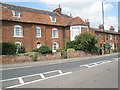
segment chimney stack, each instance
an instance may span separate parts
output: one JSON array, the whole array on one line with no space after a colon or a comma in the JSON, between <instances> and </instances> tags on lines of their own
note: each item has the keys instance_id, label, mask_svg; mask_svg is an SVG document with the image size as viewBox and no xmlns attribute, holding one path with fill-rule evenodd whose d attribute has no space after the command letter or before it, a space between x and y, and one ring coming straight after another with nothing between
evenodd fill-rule
<instances>
[{"instance_id":1,"label":"chimney stack","mask_svg":"<svg viewBox=\"0 0 120 90\"><path fill-rule=\"evenodd\" d=\"M90 27L90 24L89 19L85 19L85 23L89 26L87 27Z\"/></svg>"},{"instance_id":2,"label":"chimney stack","mask_svg":"<svg viewBox=\"0 0 120 90\"><path fill-rule=\"evenodd\" d=\"M120 25L118 28L118 32L120 33Z\"/></svg>"},{"instance_id":3,"label":"chimney stack","mask_svg":"<svg viewBox=\"0 0 120 90\"><path fill-rule=\"evenodd\" d=\"M99 24L99 29L103 30L104 26L103 24Z\"/></svg>"},{"instance_id":4,"label":"chimney stack","mask_svg":"<svg viewBox=\"0 0 120 90\"><path fill-rule=\"evenodd\" d=\"M110 26L110 30L113 31L115 30L114 26Z\"/></svg>"},{"instance_id":5,"label":"chimney stack","mask_svg":"<svg viewBox=\"0 0 120 90\"><path fill-rule=\"evenodd\" d=\"M58 7L54 10L52 11L57 13L59 14L62 14L62 10L59 4Z\"/></svg>"}]
</instances>

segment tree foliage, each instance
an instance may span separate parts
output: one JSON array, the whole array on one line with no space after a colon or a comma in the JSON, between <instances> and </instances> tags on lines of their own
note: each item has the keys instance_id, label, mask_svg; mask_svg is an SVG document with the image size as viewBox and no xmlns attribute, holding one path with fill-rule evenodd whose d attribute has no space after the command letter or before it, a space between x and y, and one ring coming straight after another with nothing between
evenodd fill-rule
<instances>
[{"instance_id":1,"label":"tree foliage","mask_svg":"<svg viewBox=\"0 0 120 90\"><path fill-rule=\"evenodd\" d=\"M75 37L75 42L77 47L75 48L78 49L79 49L87 51L91 51L93 47L94 49L95 45L98 41L98 39L93 35L87 32L88 33L81 34Z\"/></svg>"}]
</instances>

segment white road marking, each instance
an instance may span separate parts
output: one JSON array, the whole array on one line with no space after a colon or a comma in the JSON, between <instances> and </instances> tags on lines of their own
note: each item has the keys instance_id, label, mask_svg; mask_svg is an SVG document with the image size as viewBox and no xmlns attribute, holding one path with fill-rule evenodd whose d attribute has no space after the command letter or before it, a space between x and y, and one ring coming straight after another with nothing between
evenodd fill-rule
<instances>
[{"instance_id":1,"label":"white road marking","mask_svg":"<svg viewBox=\"0 0 120 90\"><path fill-rule=\"evenodd\" d=\"M65 73L58 75L48 77L44 79L41 79L29 82L21 84L8 87L6 88L15 88L16 87L25 85L33 83L44 80L49 79L55 77L66 75L71 73L73 72L69 72Z\"/></svg>"},{"instance_id":2,"label":"white road marking","mask_svg":"<svg viewBox=\"0 0 120 90\"><path fill-rule=\"evenodd\" d=\"M24 82L22 78L20 76L18 79L21 84L25 83Z\"/></svg>"},{"instance_id":3,"label":"white road marking","mask_svg":"<svg viewBox=\"0 0 120 90\"><path fill-rule=\"evenodd\" d=\"M40 76L43 78L41 79L45 79L45 76L41 73Z\"/></svg>"},{"instance_id":4,"label":"white road marking","mask_svg":"<svg viewBox=\"0 0 120 90\"><path fill-rule=\"evenodd\" d=\"M61 70L57 71L61 74L63 74L63 72Z\"/></svg>"},{"instance_id":5,"label":"white road marking","mask_svg":"<svg viewBox=\"0 0 120 90\"><path fill-rule=\"evenodd\" d=\"M108 63L113 61L107 60L103 60L105 61L100 61L93 63L88 64L80 65L80 67L85 67L89 68L92 67L103 64Z\"/></svg>"},{"instance_id":6,"label":"white road marking","mask_svg":"<svg viewBox=\"0 0 120 90\"><path fill-rule=\"evenodd\" d=\"M22 78L34 76L42 74L40 73L36 74L24 76L21 76L21 79ZM20 78L20 77L16 77L18 78L14 78L3 80L0 81L1 82L12 80ZM60 70L53 70L55 71L43 72L43 74L46 74L59 71Z\"/></svg>"},{"instance_id":7,"label":"white road marking","mask_svg":"<svg viewBox=\"0 0 120 90\"><path fill-rule=\"evenodd\" d=\"M39 81L44 80L55 77L60 76L61 76L72 73L72 72L63 73L61 70L55 70L53 71L45 72L37 74L30 75L26 76L22 76L20 77L14 78L3 80L0 81L1 82L13 80L15 80L15 79L19 81L20 83L20 84L7 87L5 88L11 88L24 85L32 83ZM26 77L37 76L35 75L39 75L43 78L41 79L36 80L29 82L27 82L26 81L26 84L22 78ZM44 74L54 73L52 72L54 72L59 72L59 74L57 75L52 76L48 77L45 77Z\"/></svg>"}]
</instances>

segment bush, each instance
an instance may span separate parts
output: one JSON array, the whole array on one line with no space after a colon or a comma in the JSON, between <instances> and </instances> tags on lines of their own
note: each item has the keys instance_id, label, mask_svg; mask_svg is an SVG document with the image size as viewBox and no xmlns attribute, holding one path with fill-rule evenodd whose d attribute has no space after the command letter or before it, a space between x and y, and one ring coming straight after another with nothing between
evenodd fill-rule
<instances>
[{"instance_id":1,"label":"bush","mask_svg":"<svg viewBox=\"0 0 120 90\"><path fill-rule=\"evenodd\" d=\"M62 49L57 50L57 52L61 52L61 57L62 59L67 58L67 51L66 53L67 49L66 48L62 48Z\"/></svg>"},{"instance_id":2,"label":"bush","mask_svg":"<svg viewBox=\"0 0 120 90\"><path fill-rule=\"evenodd\" d=\"M62 48L62 49L57 50L57 52L66 52L67 49L66 48Z\"/></svg>"},{"instance_id":3,"label":"bush","mask_svg":"<svg viewBox=\"0 0 120 90\"><path fill-rule=\"evenodd\" d=\"M18 46L17 49L18 50L17 53L25 53L25 47L23 46Z\"/></svg>"},{"instance_id":4,"label":"bush","mask_svg":"<svg viewBox=\"0 0 120 90\"><path fill-rule=\"evenodd\" d=\"M67 52L74 52L76 50L74 48L71 48L67 49Z\"/></svg>"},{"instance_id":5,"label":"bush","mask_svg":"<svg viewBox=\"0 0 120 90\"><path fill-rule=\"evenodd\" d=\"M39 52L39 48L32 50L32 52Z\"/></svg>"},{"instance_id":6,"label":"bush","mask_svg":"<svg viewBox=\"0 0 120 90\"><path fill-rule=\"evenodd\" d=\"M34 61L37 61L37 52L27 52L29 53L25 53L25 55L30 55L28 56L32 57L33 62Z\"/></svg>"},{"instance_id":7,"label":"bush","mask_svg":"<svg viewBox=\"0 0 120 90\"><path fill-rule=\"evenodd\" d=\"M81 34L75 37L75 43L77 46L76 50L77 49L80 49L86 51L91 51L91 48L95 46L95 45L98 41L98 40L95 36L90 34L91 33L86 32L88 33ZM79 45L79 46L78 47L78 45Z\"/></svg>"},{"instance_id":8,"label":"bush","mask_svg":"<svg viewBox=\"0 0 120 90\"><path fill-rule=\"evenodd\" d=\"M48 54L52 53L52 50L47 46L42 46L39 48L31 51L36 52L38 52L42 54Z\"/></svg>"},{"instance_id":9,"label":"bush","mask_svg":"<svg viewBox=\"0 0 120 90\"><path fill-rule=\"evenodd\" d=\"M69 39L66 43L66 47L67 49L70 48L75 48L75 41L70 41Z\"/></svg>"},{"instance_id":10,"label":"bush","mask_svg":"<svg viewBox=\"0 0 120 90\"><path fill-rule=\"evenodd\" d=\"M101 49L100 51L101 47L93 46L95 47L91 48L91 53L95 53L100 55L101 53Z\"/></svg>"},{"instance_id":11,"label":"bush","mask_svg":"<svg viewBox=\"0 0 120 90\"><path fill-rule=\"evenodd\" d=\"M0 54L5 55L15 55L16 54L17 46L18 45L16 45L12 42L2 42L4 43L0 43L1 45L0 46L2 46L1 50L2 49L1 51L3 52Z\"/></svg>"}]
</instances>

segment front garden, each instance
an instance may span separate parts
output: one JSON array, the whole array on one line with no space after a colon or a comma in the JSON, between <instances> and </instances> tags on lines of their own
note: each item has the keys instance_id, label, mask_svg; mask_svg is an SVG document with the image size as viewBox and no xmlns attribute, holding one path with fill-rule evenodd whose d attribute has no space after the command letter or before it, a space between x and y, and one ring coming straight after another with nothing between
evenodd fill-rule
<instances>
[{"instance_id":1,"label":"front garden","mask_svg":"<svg viewBox=\"0 0 120 90\"><path fill-rule=\"evenodd\" d=\"M32 50L32 52L25 52L25 47L23 46L18 46L11 42L6 42L0 43L0 48L2 52L0 52L0 53L2 56L2 61L3 63L16 62L20 62L33 61L46 60L57 59L61 59L77 57L89 55L99 55L103 52L101 52L103 48L97 46L98 40L95 36L90 34L91 33L84 33L86 34L81 34L77 36L76 36L74 41L69 41L71 40L66 41L66 45L65 46L67 47L57 50L54 54L50 48L46 46L42 46L39 48ZM109 44L105 44L104 48L106 52L106 53L110 53L110 48ZM117 50L114 50L114 52L117 52Z\"/></svg>"}]
</instances>

